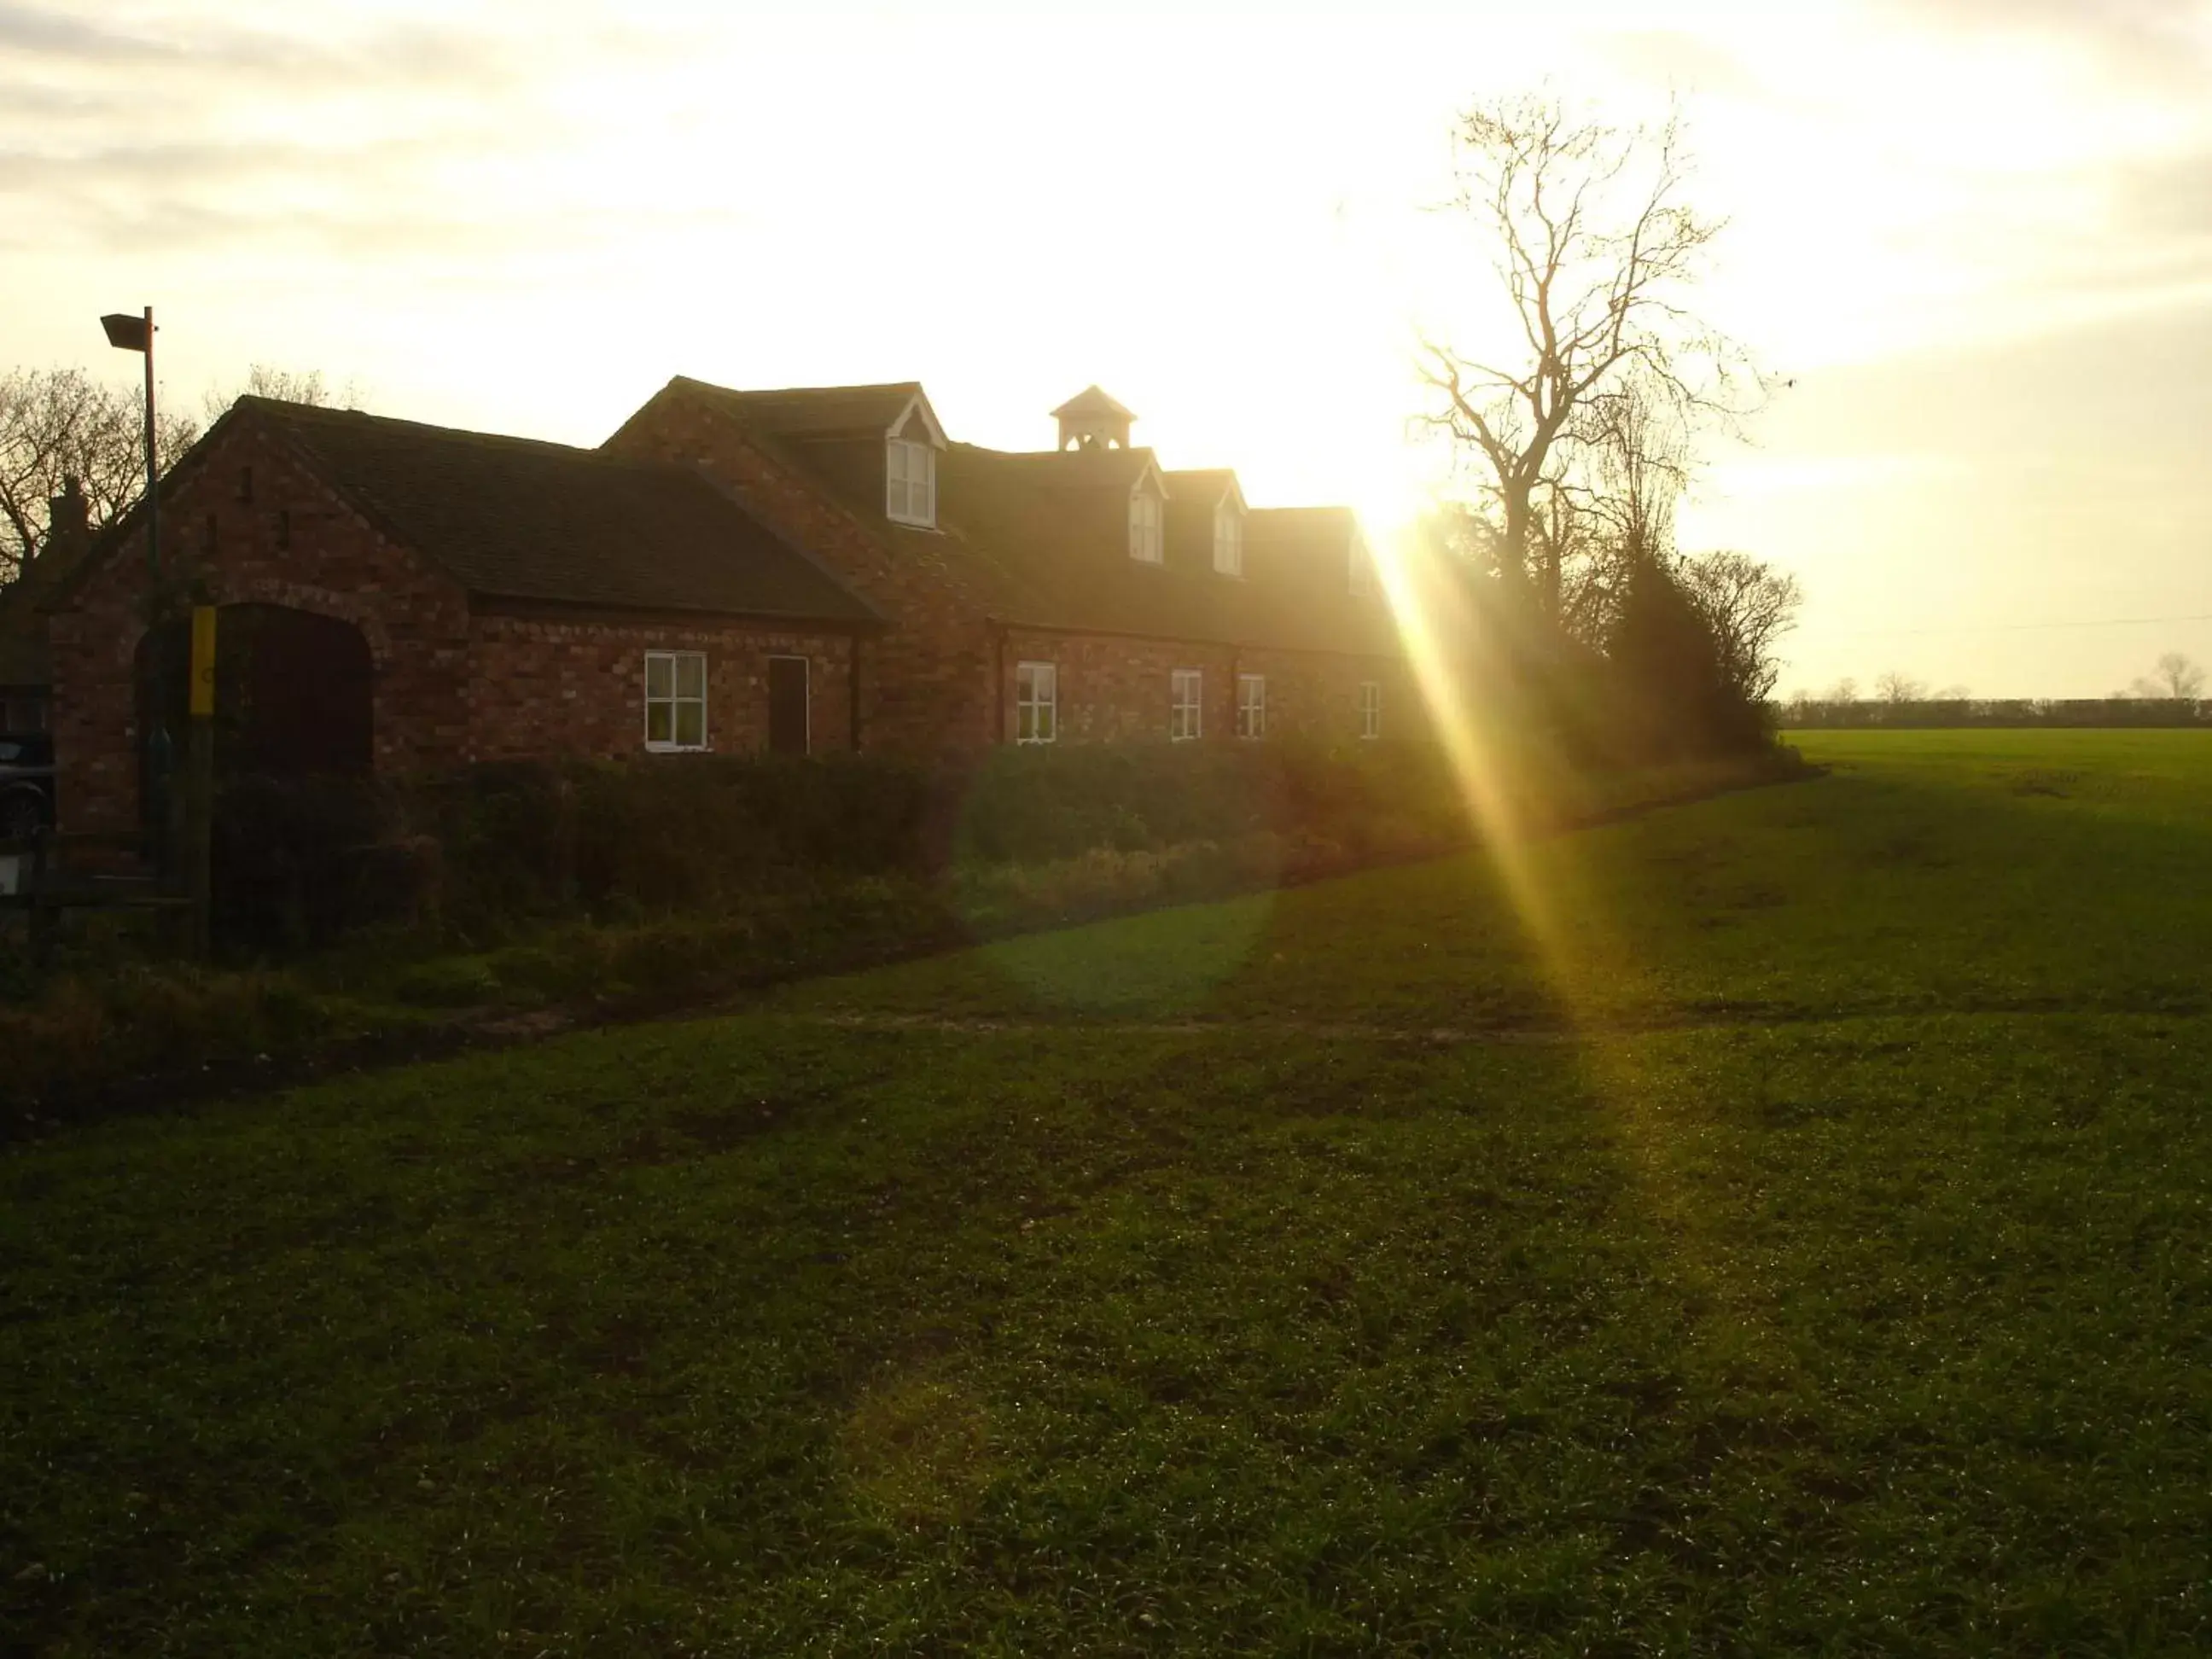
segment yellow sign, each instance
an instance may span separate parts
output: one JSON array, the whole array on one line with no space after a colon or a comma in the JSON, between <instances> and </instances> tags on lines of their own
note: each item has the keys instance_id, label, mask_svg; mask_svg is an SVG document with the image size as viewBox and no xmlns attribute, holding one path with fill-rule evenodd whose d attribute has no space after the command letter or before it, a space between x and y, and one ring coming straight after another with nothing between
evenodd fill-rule
<instances>
[{"instance_id":1,"label":"yellow sign","mask_svg":"<svg viewBox=\"0 0 2212 1659\"><path fill-rule=\"evenodd\" d=\"M193 607L191 617L189 714L196 718L212 716L215 710L216 608L204 605Z\"/></svg>"}]
</instances>

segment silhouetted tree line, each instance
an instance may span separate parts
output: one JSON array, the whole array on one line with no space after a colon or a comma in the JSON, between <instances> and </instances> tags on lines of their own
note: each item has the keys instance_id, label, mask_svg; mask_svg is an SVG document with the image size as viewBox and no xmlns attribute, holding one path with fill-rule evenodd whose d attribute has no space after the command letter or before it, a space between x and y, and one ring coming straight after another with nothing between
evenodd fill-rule
<instances>
[{"instance_id":1,"label":"silhouetted tree line","mask_svg":"<svg viewBox=\"0 0 2212 1659\"><path fill-rule=\"evenodd\" d=\"M1962 685L1936 690L1902 672L1890 670L1876 678L1875 696L1863 700L1854 679L1843 678L1822 694L1800 689L1770 711L1776 723L1796 728L1881 727L2185 726L2212 723L2212 701L2204 700L2205 671L2181 652L2166 652L2159 658L2151 672L2135 680L2128 689L2100 699L1977 699Z\"/></svg>"},{"instance_id":2,"label":"silhouetted tree line","mask_svg":"<svg viewBox=\"0 0 2212 1659\"><path fill-rule=\"evenodd\" d=\"M1913 727L2166 727L2212 726L2212 701L2124 696L2094 699L1858 699L1842 701L1814 696L1797 696L1773 706L1770 718L1783 726L1797 729Z\"/></svg>"}]
</instances>

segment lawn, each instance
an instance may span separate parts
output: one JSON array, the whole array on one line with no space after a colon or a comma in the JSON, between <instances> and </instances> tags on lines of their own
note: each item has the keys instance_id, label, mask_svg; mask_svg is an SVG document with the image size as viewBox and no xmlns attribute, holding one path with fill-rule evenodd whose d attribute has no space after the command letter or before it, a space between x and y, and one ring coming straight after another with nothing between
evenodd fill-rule
<instances>
[{"instance_id":1,"label":"lawn","mask_svg":"<svg viewBox=\"0 0 2212 1659\"><path fill-rule=\"evenodd\" d=\"M1803 738L1826 778L1724 797L1542 843L1532 867L1548 921L1532 926L1475 857L1042 935L772 994L726 1018L635 1027L70 1133L0 1157L0 1652L246 1654L811 1652L2202 1653L2212 1641L2212 736L2197 732L1847 732Z\"/></svg>"}]
</instances>

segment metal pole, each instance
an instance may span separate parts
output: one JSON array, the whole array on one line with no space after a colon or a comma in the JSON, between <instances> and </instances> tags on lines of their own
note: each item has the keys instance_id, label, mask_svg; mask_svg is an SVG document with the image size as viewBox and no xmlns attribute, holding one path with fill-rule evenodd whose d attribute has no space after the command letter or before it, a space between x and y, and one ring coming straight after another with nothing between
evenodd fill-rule
<instances>
[{"instance_id":1,"label":"metal pole","mask_svg":"<svg viewBox=\"0 0 2212 1659\"><path fill-rule=\"evenodd\" d=\"M147 485L145 494L149 620L154 634L151 668L155 682L150 704L151 731L148 734L149 785L152 796L149 829L155 837L156 867L165 875L173 871L179 850L177 806L173 789L173 741L166 724L165 696L169 682L170 647L163 623L158 532L158 464L154 310L150 305L144 307L144 429Z\"/></svg>"},{"instance_id":2,"label":"metal pole","mask_svg":"<svg viewBox=\"0 0 2212 1659\"><path fill-rule=\"evenodd\" d=\"M158 470L155 400L154 310L150 305L144 307L145 343L144 361L144 411L147 489L148 554L149 574L158 579L159 570L158 538Z\"/></svg>"}]
</instances>

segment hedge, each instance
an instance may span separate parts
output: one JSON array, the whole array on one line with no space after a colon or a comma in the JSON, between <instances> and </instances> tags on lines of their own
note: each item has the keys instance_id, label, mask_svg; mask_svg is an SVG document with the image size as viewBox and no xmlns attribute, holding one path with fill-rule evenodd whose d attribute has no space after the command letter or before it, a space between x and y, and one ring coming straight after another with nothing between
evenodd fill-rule
<instances>
[{"instance_id":1,"label":"hedge","mask_svg":"<svg viewBox=\"0 0 2212 1659\"><path fill-rule=\"evenodd\" d=\"M1097 852L1141 854L1269 836L1350 854L1452 840L1462 833L1456 797L1440 757L1426 745L1372 744L1336 748L1273 743L1001 748L966 766L930 769L872 756L713 757L489 763L406 781L241 777L225 784L215 824L217 941L232 951L304 949L370 926L428 927L481 939L532 920L715 911L767 892L880 874L934 878L955 867L1044 864Z\"/></svg>"}]
</instances>

